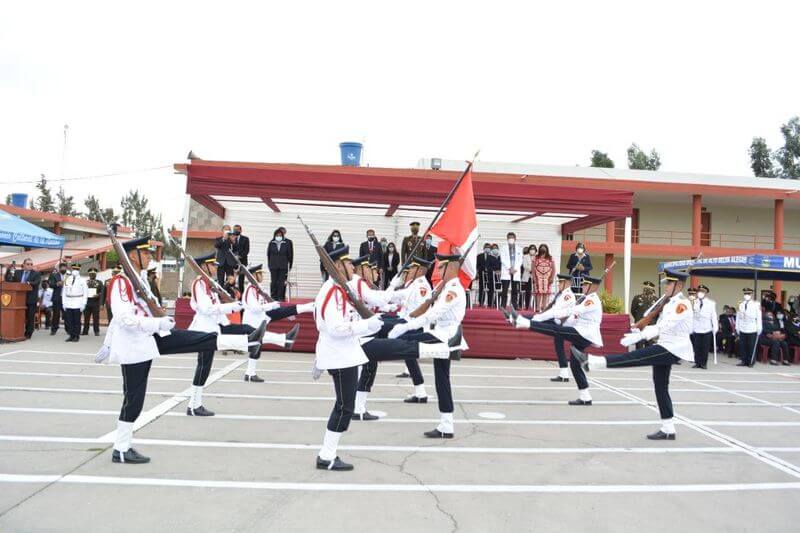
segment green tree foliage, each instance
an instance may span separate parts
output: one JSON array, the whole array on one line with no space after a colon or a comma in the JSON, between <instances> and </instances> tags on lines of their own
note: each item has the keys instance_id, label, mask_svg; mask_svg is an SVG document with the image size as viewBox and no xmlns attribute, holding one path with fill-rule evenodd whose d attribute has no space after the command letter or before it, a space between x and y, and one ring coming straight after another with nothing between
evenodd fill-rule
<instances>
[{"instance_id":1,"label":"green tree foliage","mask_svg":"<svg viewBox=\"0 0 800 533\"><path fill-rule=\"evenodd\" d=\"M122 210L121 223L124 225L132 228L137 237L150 236L154 236L161 232L161 215L154 215L148 207L148 199L137 190L131 191L122 198L121 205Z\"/></svg>"},{"instance_id":2,"label":"green tree foliage","mask_svg":"<svg viewBox=\"0 0 800 533\"><path fill-rule=\"evenodd\" d=\"M780 176L784 178L795 179L800 178L800 117L795 116L786 123L781 126L781 133L784 139L784 146L776 151L775 159L781 168Z\"/></svg>"},{"instance_id":3,"label":"green tree foliage","mask_svg":"<svg viewBox=\"0 0 800 533\"><path fill-rule=\"evenodd\" d=\"M607 153L602 152L598 150L592 150L591 155L591 167L610 168L614 168L615 166L613 160L610 159Z\"/></svg>"},{"instance_id":4,"label":"green tree foliage","mask_svg":"<svg viewBox=\"0 0 800 533\"><path fill-rule=\"evenodd\" d=\"M101 221L101 216L102 210L98 199L94 195L90 194L84 201L84 206L86 207L87 211L85 215L89 220L97 221Z\"/></svg>"},{"instance_id":5,"label":"green tree foliage","mask_svg":"<svg viewBox=\"0 0 800 533\"><path fill-rule=\"evenodd\" d=\"M12 203L11 200L12 199L11 194L8 194L6 197L5 205L10 205Z\"/></svg>"},{"instance_id":6,"label":"green tree foliage","mask_svg":"<svg viewBox=\"0 0 800 533\"><path fill-rule=\"evenodd\" d=\"M77 212L74 205L74 197L70 195L67 195L62 186L59 189L56 197L58 204L57 209L57 213L61 215L70 216L77 216Z\"/></svg>"},{"instance_id":7,"label":"green tree foliage","mask_svg":"<svg viewBox=\"0 0 800 533\"><path fill-rule=\"evenodd\" d=\"M754 137L751 143L750 150L751 167L756 177L775 177L772 160L772 155L764 138L760 137Z\"/></svg>"},{"instance_id":8,"label":"green tree foliage","mask_svg":"<svg viewBox=\"0 0 800 533\"><path fill-rule=\"evenodd\" d=\"M39 192L39 196L37 197L35 205L36 209L46 212L55 212L55 206L50 189L48 186L46 178L44 174L41 174L40 181L36 184L36 188Z\"/></svg>"},{"instance_id":9,"label":"green tree foliage","mask_svg":"<svg viewBox=\"0 0 800 533\"><path fill-rule=\"evenodd\" d=\"M650 170L655 171L659 169L661 165L660 157L658 153L655 149L651 150L650 154L645 153L636 143L632 143L630 147L627 149L628 165L629 169L646 170Z\"/></svg>"}]
</instances>

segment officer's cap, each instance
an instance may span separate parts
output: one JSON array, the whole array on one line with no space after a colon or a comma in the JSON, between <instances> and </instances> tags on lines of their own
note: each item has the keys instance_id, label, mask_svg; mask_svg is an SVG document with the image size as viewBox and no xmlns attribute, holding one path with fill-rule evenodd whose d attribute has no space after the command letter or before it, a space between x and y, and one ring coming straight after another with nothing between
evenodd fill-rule
<instances>
[{"instance_id":1,"label":"officer's cap","mask_svg":"<svg viewBox=\"0 0 800 533\"><path fill-rule=\"evenodd\" d=\"M92 267L88 269L88 273L91 274L96 274L98 271L98 269L94 267Z\"/></svg>"},{"instance_id":2,"label":"officer's cap","mask_svg":"<svg viewBox=\"0 0 800 533\"><path fill-rule=\"evenodd\" d=\"M707 285L703 284L699 284L697 288L698 291L702 291L701 290L707 293L711 291L710 290Z\"/></svg>"},{"instance_id":3,"label":"officer's cap","mask_svg":"<svg viewBox=\"0 0 800 533\"><path fill-rule=\"evenodd\" d=\"M345 260L349 259L349 245L344 246L336 249L329 252L329 256L332 261L341 260Z\"/></svg>"},{"instance_id":4,"label":"officer's cap","mask_svg":"<svg viewBox=\"0 0 800 533\"><path fill-rule=\"evenodd\" d=\"M154 251L155 249L150 236L143 237L129 240L121 244L126 252L137 249L145 249L150 251Z\"/></svg>"},{"instance_id":5,"label":"officer's cap","mask_svg":"<svg viewBox=\"0 0 800 533\"><path fill-rule=\"evenodd\" d=\"M370 262L370 258L369 254L367 254L351 259L352 264L355 266L361 266L365 265L369 266Z\"/></svg>"},{"instance_id":6,"label":"officer's cap","mask_svg":"<svg viewBox=\"0 0 800 533\"><path fill-rule=\"evenodd\" d=\"M655 284L651 281L647 280L649 281L644 281L643 286L646 287L651 288L655 288Z\"/></svg>"},{"instance_id":7,"label":"officer's cap","mask_svg":"<svg viewBox=\"0 0 800 533\"><path fill-rule=\"evenodd\" d=\"M217 265L216 257L215 253L205 255L201 256L195 256L194 259L199 265L206 263Z\"/></svg>"},{"instance_id":8,"label":"officer's cap","mask_svg":"<svg viewBox=\"0 0 800 533\"><path fill-rule=\"evenodd\" d=\"M251 274L255 274L261 272L263 272L263 264L259 264L248 268L248 270Z\"/></svg>"},{"instance_id":9,"label":"officer's cap","mask_svg":"<svg viewBox=\"0 0 800 533\"><path fill-rule=\"evenodd\" d=\"M460 260L461 256L458 254L447 255L443 254L438 254L438 252L435 256L437 260L438 260L440 264L444 264L449 262L452 261L456 261Z\"/></svg>"},{"instance_id":10,"label":"officer's cap","mask_svg":"<svg viewBox=\"0 0 800 533\"><path fill-rule=\"evenodd\" d=\"M427 260L418 256L413 256L411 263L409 267L414 266L425 268L429 268L432 264L432 261Z\"/></svg>"},{"instance_id":11,"label":"officer's cap","mask_svg":"<svg viewBox=\"0 0 800 533\"><path fill-rule=\"evenodd\" d=\"M665 270L664 275L665 273L664 280L665 282L672 281L685 281L689 276L688 272L677 270Z\"/></svg>"},{"instance_id":12,"label":"officer's cap","mask_svg":"<svg viewBox=\"0 0 800 533\"><path fill-rule=\"evenodd\" d=\"M600 278L590 277L583 277L582 284L597 284L601 283L602 280Z\"/></svg>"},{"instance_id":13,"label":"officer's cap","mask_svg":"<svg viewBox=\"0 0 800 533\"><path fill-rule=\"evenodd\" d=\"M751 294L754 292L752 287L746 287L742 289L742 292L745 294Z\"/></svg>"},{"instance_id":14,"label":"officer's cap","mask_svg":"<svg viewBox=\"0 0 800 533\"><path fill-rule=\"evenodd\" d=\"M560 280L571 281L572 277L568 274L563 274L559 273L558 275L557 273L557 279Z\"/></svg>"}]
</instances>

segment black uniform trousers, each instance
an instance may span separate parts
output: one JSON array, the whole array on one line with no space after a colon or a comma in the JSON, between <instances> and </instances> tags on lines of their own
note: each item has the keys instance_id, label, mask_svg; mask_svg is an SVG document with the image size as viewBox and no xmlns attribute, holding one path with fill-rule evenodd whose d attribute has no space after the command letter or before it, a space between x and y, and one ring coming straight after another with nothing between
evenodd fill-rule
<instances>
[{"instance_id":1,"label":"black uniform trousers","mask_svg":"<svg viewBox=\"0 0 800 533\"><path fill-rule=\"evenodd\" d=\"M575 328L563 326L551 321L536 322L531 321L530 330L554 337L557 346L560 344L563 351L563 341L568 341L579 350L583 350L593 343L583 338ZM582 366L570 356L569 365L579 390L587 389L589 385Z\"/></svg>"},{"instance_id":2,"label":"black uniform trousers","mask_svg":"<svg viewBox=\"0 0 800 533\"><path fill-rule=\"evenodd\" d=\"M297 309L296 305L290 305L288 306L283 306L267 312L265 313L270 319L270 321L276 321L293 316L297 315Z\"/></svg>"},{"instance_id":3,"label":"black uniform trousers","mask_svg":"<svg viewBox=\"0 0 800 533\"><path fill-rule=\"evenodd\" d=\"M124 398L119 418L120 421L132 423L137 419L142 409L146 393L148 377L152 362L152 360L142 362L133 364L125 364L121 365Z\"/></svg>"},{"instance_id":4,"label":"black uniform trousers","mask_svg":"<svg viewBox=\"0 0 800 533\"><path fill-rule=\"evenodd\" d=\"M722 331L718 331L717 336L717 341L718 349L730 356L734 355L735 347L735 335L731 334L723 334Z\"/></svg>"},{"instance_id":5,"label":"black uniform trousers","mask_svg":"<svg viewBox=\"0 0 800 533\"><path fill-rule=\"evenodd\" d=\"M771 360L780 362L782 358L781 353L783 353L783 359L788 360L789 349L787 341L779 341L770 339L763 335L762 335L759 340L758 344L769 347L769 359Z\"/></svg>"},{"instance_id":6,"label":"black uniform trousers","mask_svg":"<svg viewBox=\"0 0 800 533\"><path fill-rule=\"evenodd\" d=\"M409 358L404 360L414 385L422 385L425 381L417 358ZM377 338L386 338L393 327L398 324L408 322L400 317L383 316L383 327L376 335ZM400 339L407 339L412 335L422 333L422 329L417 329L405 333ZM434 341L422 341L425 342L440 342L438 339ZM360 390L370 390L358 388Z\"/></svg>"},{"instance_id":7,"label":"black uniform trousers","mask_svg":"<svg viewBox=\"0 0 800 533\"><path fill-rule=\"evenodd\" d=\"M288 275L288 269L270 269L271 282L270 283L270 295L274 300L281 301L285 301L286 287L286 283Z\"/></svg>"},{"instance_id":8,"label":"black uniform trousers","mask_svg":"<svg viewBox=\"0 0 800 533\"><path fill-rule=\"evenodd\" d=\"M742 362L750 366L754 364L755 360L758 335L756 332L750 333L746 333L740 332L738 345L739 349L739 357Z\"/></svg>"},{"instance_id":9,"label":"black uniform trousers","mask_svg":"<svg viewBox=\"0 0 800 533\"><path fill-rule=\"evenodd\" d=\"M38 303L31 304L26 304L25 332L25 338L31 338L34 330L34 324L38 317Z\"/></svg>"},{"instance_id":10,"label":"black uniform trousers","mask_svg":"<svg viewBox=\"0 0 800 533\"><path fill-rule=\"evenodd\" d=\"M99 334L99 317L100 305L99 298L89 298L83 314L83 336L88 334L91 319L93 331Z\"/></svg>"},{"instance_id":11,"label":"black uniform trousers","mask_svg":"<svg viewBox=\"0 0 800 533\"><path fill-rule=\"evenodd\" d=\"M81 331L81 310L79 309L64 309L64 315L65 329L70 337L79 338Z\"/></svg>"},{"instance_id":12,"label":"black uniform trousers","mask_svg":"<svg viewBox=\"0 0 800 533\"><path fill-rule=\"evenodd\" d=\"M563 337L556 335L553 336L554 342L554 346L557 357L559 368L567 368L568 364L568 361L565 354L564 339ZM550 319L546 321L543 321L543 323L554 324L559 325L555 321L555 319Z\"/></svg>"},{"instance_id":13,"label":"black uniform trousers","mask_svg":"<svg viewBox=\"0 0 800 533\"><path fill-rule=\"evenodd\" d=\"M433 359L434 374L439 410L442 413L452 413L454 409L450 376L451 359ZM443 342L430 333L424 332L408 333L399 338L406 340L431 344Z\"/></svg>"},{"instance_id":14,"label":"black uniform trousers","mask_svg":"<svg viewBox=\"0 0 800 533\"><path fill-rule=\"evenodd\" d=\"M658 344L623 354L606 356L607 368L614 368L648 366L653 366L653 380L659 412L662 419L669 419L673 417L673 407L669 391L669 381L672 365L680 362L680 358Z\"/></svg>"},{"instance_id":15,"label":"black uniform trousers","mask_svg":"<svg viewBox=\"0 0 800 533\"><path fill-rule=\"evenodd\" d=\"M519 289L520 285L519 281L509 280L501 280L501 290L500 303L501 307L506 308L508 301L508 294L509 284L511 287L511 306L515 308L515 309L519 307Z\"/></svg>"},{"instance_id":16,"label":"black uniform trousers","mask_svg":"<svg viewBox=\"0 0 800 533\"><path fill-rule=\"evenodd\" d=\"M690 336L693 347L694 357L695 363L705 368L707 364L709 352L712 348L713 334L711 331L706 333L692 333Z\"/></svg>"},{"instance_id":17,"label":"black uniform trousers","mask_svg":"<svg viewBox=\"0 0 800 533\"><path fill-rule=\"evenodd\" d=\"M53 300L52 305L51 330L51 332L55 332L59 329L63 310L62 299L58 298Z\"/></svg>"}]
</instances>

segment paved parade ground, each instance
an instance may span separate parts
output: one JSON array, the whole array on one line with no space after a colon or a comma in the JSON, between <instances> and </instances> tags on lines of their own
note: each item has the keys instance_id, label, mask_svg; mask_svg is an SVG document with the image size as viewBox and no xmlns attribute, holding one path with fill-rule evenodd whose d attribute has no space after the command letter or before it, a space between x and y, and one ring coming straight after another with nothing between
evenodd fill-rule
<instances>
[{"instance_id":1,"label":"paved parade ground","mask_svg":"<svg viewBox=\"0 0 800 533\"><path fill-rule=\"evenodd\" d=\"M652 443L643 437L658 428L649 368L590 373L593 407L569 407L565 402L578 396L574 384L551 383L553 362L466 360L453 364L456 439L430 442L421 436L438 422L436 402L414 406L400 401L413 390L409 380L395 378L402 364L382 364L367 408L388 414L379 422L353 422L341 442L340 457L355 464L354 472L316 471L314 464L334 395L327 375L315 383L310 380L310 354L264 353L258 369L266 384L242 381L246 361L241 355L217 355L203 403L218 414L213 419L188 418L184 413L195 358L191 355L159 357L153 366L145 409L136 427L134 446L153 460L145 465L111 464L111 445L121 400L120 368L92 363L100 338L85 336L79 344L65 344L63 333L55 337L37 333L32 341L0 348L0 531L171 531L426 531L445 532L550 531L797 531L800 510L800 370L795 367L738 368L724 356L706 372L685 365L673 369L672 390L679 420L677 441ZM431 400L435 398L431 364L423 364Z\"/></svg>"}]
</instances>

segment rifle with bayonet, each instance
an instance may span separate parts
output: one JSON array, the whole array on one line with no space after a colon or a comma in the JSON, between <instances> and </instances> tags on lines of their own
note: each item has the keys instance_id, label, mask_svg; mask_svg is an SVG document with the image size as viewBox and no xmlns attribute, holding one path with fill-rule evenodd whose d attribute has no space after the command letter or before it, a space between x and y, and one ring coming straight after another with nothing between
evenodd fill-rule
<instances>
[{"instance_id":1,"label":"rifle with bayonet","mask_svg":"<svg viewBox=\"0 0 800 533\"><path fill-rule=\"evenodd\" d=\"M187 253L166 231L165 234L165 239L169 240L179 251L184 258L186 264L201 277L207 282L211 290L217 294L221 303L231 303L235 301L233 297L223 288L205 271L199 266L192 256Z\"/></svg>"},{"instance_id":2,"label":"rifle with bayonet","mask_svg":"<svg viewBox=\"0 0 800 533\"><path fill-rule=\"evenodd\" d=\"M408 315L412 318L417 318L426 312L433 305L440 295L448 281L454 278L445 279L443 278L434 290L429 298L422 302L414 311ZM479 234L474 241L469 245L458 261L459 267L456 275L457 277L461 267L475 244L480 237Z\"/></svg>"},{"instance_id":3,"label":"rifle with bayonet","mask_svg":"<svg viewBox=\"0 0 800 533\"><path fill-rule=\"evenodd\" d=\"M375 315L357 296L352 290L344 277L336 267L328 254L318 240L314 234L298 214L298 219L305 229L311 240L321 260L324 269L337 285L342 288L353 306L362 319L367 319Z\"/></svg>"}]
</instances>

